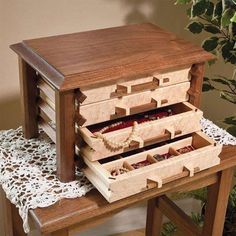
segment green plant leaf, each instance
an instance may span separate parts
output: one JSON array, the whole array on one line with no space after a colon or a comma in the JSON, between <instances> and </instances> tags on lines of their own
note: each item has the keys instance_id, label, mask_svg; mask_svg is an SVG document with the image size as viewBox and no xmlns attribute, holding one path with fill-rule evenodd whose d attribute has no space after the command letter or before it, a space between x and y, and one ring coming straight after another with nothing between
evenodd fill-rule
<instances>
[{"instance_id":1,"label":"green plant leaf","mask_svg":"<svg viewBox=\"0 0 236 236\"><path fill-rule=\"evenodd\" d=\"M212 81L225 85L230 85L228 84L230 83L225 80L220 78L214 78L216 79L212 79Z\"/></svg>"},{"instance_id":2,"label":"green plant leaf","mask_svg":"<svg viewBox=\"0 0 236 236\"><path fill-rule=\"evenodd\" d=\"M204 28L204 30L210 33L214 34L221 33L220 29L216 26L212 25L205 25Z\"/></svg>"},{"instance_id":3,"label":"green plant leaf","mask_svg":"<svg viewBox=\"0 0 236 236\"><path fill-rule=\"evenodd\" d=\"M230 84L234 86L236 89L236 80L232 80L230 79L228 80Z\"/></svg>"},{"instance_id":4,"label":"green plant leaf","mask_svg":"<svg viewBox=\"0 0 236 236\"><path fill-rule=\"evenodd\" d=\"M208 8L207 9L205 13L205 16L212 18L214 11L214 3L213 2L209 2Z\"/></svg>"},{"instance_id":5,"label":"green plant leaf","mask_svg":"<svg viewBox=\"0 0 236 236\"><path fill-rule=\"evenodd\" d=\"M218 1L215 6L214 11L214 15L213 13L214 18L219 19L217 18L221 18L221 16L223 9L222 5L222 1Z\"/></svg>"},{"instance_id":6,"label":"green plant leaf","mask_svg":"<svg viewBox=\"0 0 236 236\"><path fill-rule=\"evenodd\" d=\"M222 121L226 124L231 125L232 125L236 126L236 117L235 116L231 116L226 118Z\"/></svg>"},{"instance_id":7,"label":"green plant leaf","mask_svg":"<svg viewBox=\"0 0 236 236\"><path fill-rule=\"evenodd\" d=\"M233 50L234 46L234 42L226 41L226 43L222 46L221 50L222 54L223 57L226 62L229 61L231 60L229 59L233 56L231 52Z\"/></svg>"},{"instance_id":8,"label":"green plant leaf","mask_svg":"<svg viewBox=\"0 0 236 236\"><path fill-rule=\"evenodd\" d=\"M236 23L236 11L233 16L230 20L232 22Z\"/></svg>"},{"instance_id":9,"label":"green plant leaf","mask_svg":"<svg viewBox=\"0 0 236 236\"><path fill-rule=\"evenodd\" d=\"M217 59L213 59L211 60L210 60L207 62L209 66L214 65L216 63Z\"/></svg>"},{"instance_id":10,"label":"green plant leaf","mask_svg":"<svg viewBox=\"0 0 236 236\"><path fill-rule=\"evenodd\" d=\"M162 229L161 236L174 236L175 232L177 231L177 227L171 222L166 222L168 223L164 223L162 227Z\"/></svg>"},{"instance_id":11,"label":"green plant leaf","mask_svg":"<svg viewBox=\"0 0 236 236\"><path fill-rule=\"evenodd\" d=\"M232 135L236 137L236 126L231 126L227 128L227 132L228 132Z\"/></svg>"},{"instance_id":12,"label":"green plant leaf","mask_svg":"<svg viewBox=\"0 0 236 236\"><path fill-rule=\"evenodd\" d=\"M208 38L204 40L202 44L202 48L209 52L214 50L218 45L218 42L219 38L217 37L210 37L212 38Z\"/></svg>"},{"instance_id":13,"label":"green plant leaf","mask_svg":"<svg viewBox=\"0 0 236 236\"><path fill-rule=\"evenodd\" d=\"M230 93L225 91L221 91L220 93L220 97L234 104L236 104L236 95Z\"/></svg>"},{"instance_id":14,"label":"green plant leaf","mask_svg":"<svg viewBox=\"0 0 236 236\"><path fill-rule=\"evenodd\" d=\"M213 86L207 83L204 83L202 89L203 93L204 92L210 91L215 89Z\"/></svg>"},{"instance_id":15,"label":"green plant leaf","mask_svg":"<svg viewBox=\"0 0 236 236\"><path fill-rule=\"evenodd\" d=\"M186 11L187 16L190 18L191 16L191 8L188 8Z\"/></svg>"},{"instance_id":16,"label":"green plant leaf","mask_svg":"<svg viewBox=\"0 0 236 236\"><path fill-rule=\"evenodd\" d=\"M176 0L175 4L187 4L191 2L191 0Z\"/></svg>"},{"instance_id":17,"label":"green plant leaf","mask_svg":"<svg viewBox=\"0 0 236 236\"><path fill-rule=\"evenodd\" d=\"M204 25L200 22L195 21L190 23L189 23L186 28L192 33L194 34L198 34L201 33L204 27Z\"/></svg>"},{"instance_id":18,"label":"green plant leaf","mask_svg":"<svg viewBox=\"0 0 236 236\"><path fill-rule=\"evenodd\" d=\"M222 15L221 22L221 26L224 28L228 26L229 26L229 25L231 22L231 18L234 16L235 10L234 10L230 8L229 8L225 10Z\"/></svg>"},{"instance_id":19,"label":"green plant leaf","mask_svg":"<svg viewBox=\"0 0 236 236\"><path fill-rule=\"evenodd\" d=\"M209 0L200 0L196 1L194 4L193 2L191 13L192 18L198 16L199 16L205 13L208 8L210 3L209 4Z\"/></svg>"}]
</instances>

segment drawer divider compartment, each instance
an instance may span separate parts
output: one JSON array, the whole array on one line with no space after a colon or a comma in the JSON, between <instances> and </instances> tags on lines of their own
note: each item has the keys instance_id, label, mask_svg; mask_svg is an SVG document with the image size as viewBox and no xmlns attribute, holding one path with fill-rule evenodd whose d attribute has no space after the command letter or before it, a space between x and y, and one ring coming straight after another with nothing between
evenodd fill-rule
<instances>
[{"instance_id":1,"label":"drawer divider compartment","mask_svg":"<svg viewBox=\"0 0 236 236\"><path fill-rule=\"evenodd\" d=\"M85 175L87 168L90 169L98 176L98 172L104 171L105 175L100 179L104 186L106 186L110 194L105 196L107 200L111 202L155 187L161 188L165 184L183 177L191 177L198 172L211 167L220 163L219 155L221 151L222 145L218 145L201 132L191 134L191 136L178 141L174 141L166 145L155 148L147 149L135 154L131 153L127 155L122 154L118 156L114 156L108 162L100 161L91 162L84 156L84 160L88 167L85 167ZM90 174L86 176L93 182L93 178ZM99 191L99 185L95 185Z\"/></svg>"}]
</instances>

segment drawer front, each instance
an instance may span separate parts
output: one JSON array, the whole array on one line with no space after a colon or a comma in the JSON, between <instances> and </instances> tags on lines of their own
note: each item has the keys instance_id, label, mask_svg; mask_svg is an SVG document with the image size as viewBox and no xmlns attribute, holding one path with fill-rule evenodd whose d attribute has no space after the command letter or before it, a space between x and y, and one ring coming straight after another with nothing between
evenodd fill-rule
<instances>
[{"instance_id":1,"label":"drawer front","mask_svg":"<svg viewBox=\"0 0 236 236\"><path fill-rule=\"evenodd\" d=\"M127 156L120 156L116 159L106 163L92 162L85 158L84 159L87 165L87 167L83 170L88 179L90 180L109 202L115 201L155 187L161 188L165 184L183 177L192 176L197 172L198 172L216 165L220 163L220 158L218 157L222 149L222 145L215 145L213 141L200 132L199 133L195 133L190 137L156 148L148 150L135 154Z\"/></svg>"},{"instance_id":2,"label":"drawer front","mask_svg":"<svg viewBox=\"0 0 236 236\"><path fill-rule=\"evenodd\" d=\"M188 99L188 95L187 93L190 87L190 82L186 82L179 84L170 86L157 89L153 91L147 91L139 93L134 94L120 98L115 98L108 100L96 103L85 105L80 106L78 117L78 126L86 126L110 120L129 115L135 114L146 111L173 104L189 100Z\"/></svg>"},{"instance_id":3,"label":"drawer front","mask_svg":"<svg viewBox=\"0 0 236 236\"><path fill-rule=\"evenodd\" d=\"M79 136L83 138L86 143L81 149L81 151L89 160L94 161L125 152L125 151L139 148L173 138L201 130L200 121L203 112L187 102L171 105L165 109L158 109L154 112L144 113L141 117L141 115L130 117L133 121L137 117L136 122L146 116L161 115L165 117L159 119L147 121L137 124L136 129L136 135L131 140L130 138L133 132L134 126L119 129L105 133L100 137L96 135L97 130L96 125L91 127L78 127ZM107 125L100 126L99 130L101 130L105 127L113 127L115 123L120 124L122 119L117 122L114 122ZM112 141L120 144L119 148L114 149L112 145L109 145ZM129 138L130 144L123 146L121 145ZM167 117L169 111L171 111L171 115ZM130 121L126 118L124 122Z\"/></svg>"},{"instance_id":4,"label":"drawer front","mask_svg":"<svg viewBox=\"0 0 236 236\"><path fill-rule=\"evenodd\" d=\"M108 100L112 98L126 96L130 94L144 91L149 90L154 90L160 87L172 85L180 83L189 81L190 77L189 70L190 72L190 67L179 69L179 70L162 73L147 77L135 79L135 80L125 82L107 86L92 89L84 90L80 90L86 98L82 103L84 105L101 101Z\"/></svg>"}]
</instances>

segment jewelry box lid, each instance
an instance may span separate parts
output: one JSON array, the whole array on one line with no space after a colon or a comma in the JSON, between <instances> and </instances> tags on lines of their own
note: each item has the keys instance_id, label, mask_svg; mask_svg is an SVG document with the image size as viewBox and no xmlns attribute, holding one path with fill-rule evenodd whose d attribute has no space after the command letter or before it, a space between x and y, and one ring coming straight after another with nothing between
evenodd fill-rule
<instances>
[{"instance_id":1,"label":"jewelry box lid","mask_svg":"<svg viewBox=\"0 0 236 236\"><path fill-rule=\"evenodd\" d=\"M109 84L113 84L122 81L135 79L141 76L149 76L171 68L176 68L196 63L200 63L214 58L213 55L205 51L200 47L178 37L172 33L166 31L150 23L146 23L103 29L41 38L28 40L10 46L14 51L28 63L40 72L53 86L62 91L78 88L86 88L102 86Z\"/></svg>"}]
</instances>

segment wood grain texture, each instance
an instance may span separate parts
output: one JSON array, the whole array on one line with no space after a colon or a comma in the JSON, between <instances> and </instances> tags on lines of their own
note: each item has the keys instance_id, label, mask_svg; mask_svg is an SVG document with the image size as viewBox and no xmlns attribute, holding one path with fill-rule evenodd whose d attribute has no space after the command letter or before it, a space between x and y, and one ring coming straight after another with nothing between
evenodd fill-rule
<instances>
[{"instance_id":1,"label":"wood grain texture","mask_svg":"<svg viewBox=\"0 0 236 236\"><path fill-rule=\"evenodd\" d=\"M171 136L165 133L166 128L173 128L173 131L181 131L180 135L184 135L195 132L201 130L200 121L202 115L202 111L198 110L193 106L187 102L174 105L171 107L174 111L174 115L160 119L155 121L144 123L137 125L137 133L143 142L138 143L137 148L141 147L142 145L146 146L163 140L164 135L168 140ZM86 144L81 149L85 156L92 161L94 161L105 158L105 157L115 155L124 152L128 148L124 148L114 151L115 150L110 150L106 147L101 139L95 138L93 133L89 131L88 127L78 127L78 133L83 139L95 152L90 149ZM122 142L127 139L132 131L132 127L128 127L123 129L110 132L103 134L107 139L112 140L116 142ZM177 133L174 137L178 137Z\"/></svg>"},{"instance_id":2,"label":"wood grain texture","mask_svg":"<svg viewBox=\"0 0 236 236\"><path fill-rule=\"evenodd\" d=\"M37 71L51 84L56 88L59 89L62 84L64 78L62 74L60 73L54 68L50 65L38 55L35 53L28 47L23 43L20 43L12 45L9 47L18 54L20 58L21 58L26 62L33 68Z\"/></svg>"},{"instance_id":3,"label":"wood grain texture","mask_svg":"<svg viewBox=\"0 0 236 236\"><path fill-rule=\"evenodd\" d=\"M190 82L185 82L183 83L177 84L166 87L162 87L157 89L153 91L147 91L136 93L120 98L115 98L108 100L103 101L80 106L79 110L79 114L83 116L87 121L82 125L85 126L98 123L119 117L130 115L132 114L157 108L158 107L162 107L186 101L188 100L187 92L190 88ZM166 100L167 102L163 104L162 101ZM152 103L153 99L157 103Z\"/></svg>"},{"instance_id":4,"label":"wood grain texture","mask_svg":"<svg viewBox=\"0 0 236 236\"><path fill-rule=\"evenodd\" d=\"M74 159L75 155L75 105L74 90L62 93L58 91L55 92L56 102L56 143L57 165L57 175L59 179L63 182L67 182L75 180L75 163Z\"/></svg>"},{"instance_id":5,"label":"wood grain texture","mask_svg":"<svg viewBox=\"0 0 236 236\"><path fill-rule=\"evenodd\" d=\"M1 231L3 235L4 236L13 236L12 214L11 209L11 205L10 201L6 198L6 195L1 186L0 187L0 201L1 199L0 205L1 207L0 218L2 222L1 222L2 224L0 226L3 226L1 227Z\"/></svg>"},{"instance_id":6,"label":"wood grain texture","mask_svg":"<svg viewBox=\"0 0 236 236\"><path fill-rule=\"evenodd\" d=\"M148 90L154 90L161 86L167 86L189 81L189 75L190 67L186 66L183 68L178 68L178 70L175 70L164 73L158 74L153 75L155 76L144 77L138 78L134 80L128 81L123 82L118 84L113 84L96 88L82 90L83 94L86 95L86 99L81 103L84 105L100 101L107 100L111 98L125 96L137 92L142 92Z\"/></svg>"},{"instance_id":7,"label":"wood grain texture","mask_svg":"<svg viewBox=\"0 0 236 236\"><path fill-rule=\"evenodd\" d=\"M163 214L157 206L157 198L153 198L153 199L148 200L147 211L146 228L146 236L159 236L161 235L162 223L163 218Z\"/></svg>"},{"instance_id":8,"label":"wood grain texture","mask_svg":"<svg viewBox=\"0 0 236 236\"><path fill-rule=\"evenodd\" d=\"M205 220L203 230L203 235L206 236L210 236L212 235L217 236L221 236L223 232L225 218L226 210L228 202L229 193L231 189L231 183L233 178L234 172L234 168L230 168L221 172L219 177L217 183L208 187L207 206L205 216Z\"/></svg>"},{"instance_id":9,"label":"wood grain texture","mask_svg":"<svg viewBox=\"0 0 236 236\"><path fill-rule=\"evenodd\" d=\"M23 124L22 124L24 136L26 138L34 138L38 136L37 112L37 76L35 70L26 63L23 59L19 58L19 69L20 83L21 103L21 107L23 115Z\"/></svg>"},{"instance_id":10,"label":"wood grain texture","mask_svg":"<svg viewBox=\"0 0 236 236\"><path fill-rule=\"evenodd\" d=\"M81 225L87 222L92 221L100 217L104 217L108 214L113 214L134 204L171 192L178 192L179 189L183 190L185 186L188 190L190 187L199 186L199 181L209 183L207 180L213 176L217 176L217 173L228 168L234 167L236 164L236 146L225 146L220 156L221 158L221 164L209 169L196 174L193 178L184 178L165 185L160 189L156 188L150 190L127 198L110 204L95 190L93 190L84 197L73 199L64 199L50 207L44 208L38 208L29 212L34 221L38 229L44 233L49 233L57 230L76 225Z\"/></svg>"},{"instance_id":11,"label":"wood grain texture","mask_svg":"<svg viewBox=\"0 0 236 236\"><path fill-rule=\"evenodd\" d=\"M99 162L92 162L84 158L84 160L88 167L83 170L86 176L110 203L147 190L147 188L153 188L157 187L161 188L163 184L188 176L192 177L195 173L212 167L219 164L220 160L218 156L221 151L221 145L214 146L213 143L209 143L203 138L201 138L201 133L198 133L192 136L195 138L187 138L156 148L132 155L113 161L101 165ZM177 156L165 161L153 163L142 168L136 169L127 173L119 175L114 178L109 174L114 168L123 167L124 161L131 165L147 159L147 156L151 156L157 154L161 155L169 152L170 148L177 150L182 147L192 145L198 139L200 144L205 142L204 146L194 146L197 150ZM155 184L150 185L150 181ZM184 172L184 166L186 170Z\"/></svg>"},{"instance_id":12,"label":"wood grain texture","mask_svg":"<svg viewBox=\"0 0 236 236\"><path fill-rule=\"evenodd\" d=\"M193 222L191 218L187 215L172 201L166 196L165 195L163 196L158 197L157 203L158 207L162 213L170 219L181 231L186 236L199 236L201 235L201 231ZM204 236L208 236L206 235L204 234Z\"/></svg>"},{"instance_id":13,"label":"wood grain texture","mask_svg":"<svg viewBox=\"0 0 236 236\"><path fill-rule=\"evenodd\" d=\"M213 58L212 54L206 52L198 46L177 37L173 34L151 24L147 23L145 24L131 25L106 29L56 36L29 40L25 40L21 45L11 47L20 55L26 57L22 50L23 46L25 50L30 50L30 56L38 57L36 61L31 64L34 66L40 61L50 65L57 70L58 73L64 75L64 80L60 76L56 78L51 78L47 77L55 86L61 90L67 90L79 88L104 86L106 84L112 84L128 80L136 79L141 76L151 76L162 71L170 68L199 63Z\"/></svg>"},{"instance_id":14,"label":"wood grain texture","mask_svg":"<svg viewBox=\"0 0 236 236\"><path fill-rule=\"evenodd\" d=\"M194 106L199 107L200 107L200 102L202 90L203 81L204 71L204 63L199 63L193 65L190 71L191 77L191 87L189 91L189 102L193 104Z\"/></svg>"}]
</instances>

